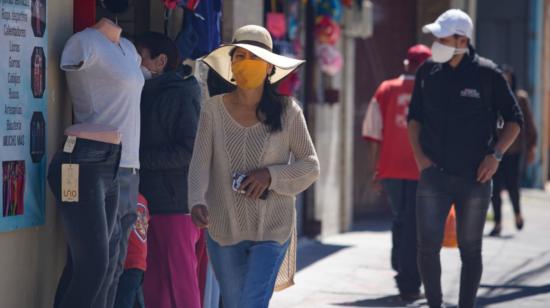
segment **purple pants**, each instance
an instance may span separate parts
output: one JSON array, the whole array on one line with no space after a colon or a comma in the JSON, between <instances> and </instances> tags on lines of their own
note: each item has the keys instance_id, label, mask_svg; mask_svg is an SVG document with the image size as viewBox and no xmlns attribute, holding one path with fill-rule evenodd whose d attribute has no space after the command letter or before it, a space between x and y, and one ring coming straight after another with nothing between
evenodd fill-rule
<instances>
[{"instance_id":1,"label":"purple pants","mask_svg":"<svg viewBox=\"0 0 550 308\"><path fill-rule=\"evenodd\" d=\"M143 290L146 307L165 308L201 308L201 294L199 286L199 261L201 250L201 231L194 226L189 215L181 214L168 214L164 215L152 215L148 232L148 247L147 270L144 277Z\"/></svg>"}]
</instances>

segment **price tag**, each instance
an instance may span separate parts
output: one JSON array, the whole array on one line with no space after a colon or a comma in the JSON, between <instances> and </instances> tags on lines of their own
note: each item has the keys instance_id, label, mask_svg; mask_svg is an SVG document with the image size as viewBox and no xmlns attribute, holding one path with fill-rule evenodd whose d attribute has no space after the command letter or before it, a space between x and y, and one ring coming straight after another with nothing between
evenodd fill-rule
<instances>
[{"instance_id":1,"label":"price tag","mask_svg":"<svg viewBox=\"0 0 550 308\"><path fill-rule=\"evenodd\" d=\"M62 202L79 202L79 164L62 164L61 169L62 167L61 178L61 188Z\"/></svg>"},{"instance_id":2,"label":"price tag","mask_svg":"<svg viewBox=\"0 0 550 308\"><path fill-rule=\"evenodd\" d=\"M65 143L63 152L64 151L66 153L72 153L74 149L76 143L76 139L78 139L74 136L68 136Z\"/></svg>"}]
</instances>

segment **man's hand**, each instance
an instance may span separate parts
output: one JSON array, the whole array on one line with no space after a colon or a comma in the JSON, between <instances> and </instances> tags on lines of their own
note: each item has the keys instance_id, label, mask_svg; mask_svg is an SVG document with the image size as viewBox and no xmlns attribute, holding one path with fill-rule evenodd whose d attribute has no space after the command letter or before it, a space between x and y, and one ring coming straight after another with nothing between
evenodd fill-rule
<instances>
[{"instance_id":1,"label":"man's hand","mask_svg":"<svg viewBox=\"0 0 550 308\"><path fill-rule=\"evenodd\" d=\"M480 165L478 169L477 176L477 181L481 183L485 183L492 179L493 176L496 172L498 168L499 164L499 163L493 155L487 155Z\"/></svg>"},{"instance_id":2,"label":"man's hand","mask_svg":"<svg viewBox=\"0 0 550 308\"><path fill-rule=\"evenodd\" d=\"M246 178L239 188L241 190L246 190L246 196L253 199L259 199L262 194L268 189L271 183L271 176L269 171L266 167L261 169L255 170L247 174Z\"/></svg>"},{"instance_id":3,"label":"man's hand","mask_svg":"<svg viewBox=\"0 0 550 308\"><path fill-rule=\"evenodd\" d=\"M191 215L192 221L196 227L201 229L203 228L207 228L209 223L208 218L209 214L206 206L204 205L198 205L193 207L191 211Z\"/></svg>"}]
</instances>

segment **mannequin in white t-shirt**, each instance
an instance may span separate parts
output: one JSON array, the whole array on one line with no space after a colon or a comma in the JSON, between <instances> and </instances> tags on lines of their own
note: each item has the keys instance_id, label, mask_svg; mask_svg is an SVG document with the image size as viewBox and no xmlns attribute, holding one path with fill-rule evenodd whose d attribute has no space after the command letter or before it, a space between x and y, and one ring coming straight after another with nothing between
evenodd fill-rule
<instances>
[{"instance_id":1,"label":"mannequin in white t-shirt","mask_svg":"<svg viewBox=\"0 0 550 308\"><path fill-rule=\"evenodd\" d=\"M117 169L116 182L119 188L117 212L107 211L99 216L86 218L91 220L104 221L107 238L98 238L98 243L109 243L100 247L108 250L108 264L103 264L107 269L107 273L101 277L101 285L97 285L98 275L87 280L96 282L88 292L97 292L93 303L77 303L92 307L113 307L117 290L118 280L122 272L127 248L129 232L137 217L136 209L139 185L140 102L144 79L140 68L141 58L133 44L121 36L123 30L110 20L103 18L93 26L75 34L68 40L62 53L60 67L66 74L68 86L73 106L74 124L65 130L65 135L77 137L77 148L79 138L112 144L122 144L120 163ZM64 301L63 297L78 298L78 293L87 288L86 282L71 280L71 274L64 274L55 301L62 303L60 307L75 307L75 303ZM66 234L75 248L85 252L87 246L77 234ZM72 263L76 266L84 263L79 257L72 255ZM65 228L74 233L76 221L63 221L64 224L72 224L73 229ZM63 284L69 284L68 291L64 290ZM84 209L88 204L78 204ZM99 191L96 198L103 198ZM72 292L69 297L63 292ZM78 207L72 211L82 211ZM81 173L85 172L85 168L81 168ZM94 256L97 252L90 251ZM92 164L86 167L94 168Z\"/></svg>"},{"instance_id":2,"label":"mannequin in white t-shirt","mask_svg":"<svg viewBox=\"0 0 550 308\"><path fill-rule=\"evenodd\" d=\"M115 144L120 144L121 140L121 135L114 126L91 123L83 123L81 124L76 124L69 127L65 130L65 135L108 143ZM92 28L96 29L108 38L111 42L118 44L120 41L122 30L120 27L107 18L103 18L92 27ZM82 63L77 64L82 66Z\"/></svg>"}]
</instances>

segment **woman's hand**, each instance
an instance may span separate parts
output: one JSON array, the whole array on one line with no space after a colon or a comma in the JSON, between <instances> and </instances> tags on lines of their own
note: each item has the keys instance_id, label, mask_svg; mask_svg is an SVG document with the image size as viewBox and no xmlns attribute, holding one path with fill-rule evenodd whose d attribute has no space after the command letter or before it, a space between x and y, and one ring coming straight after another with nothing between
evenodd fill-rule
<instances>
[{"instance_id":1,"label":"woman's hand","mask_svg":"<svg viewBox=\"0 0 550 308\"><path fill-rule=\"evenodd\" d=\"M201 229L203 228L207 228L208 226L208 217L209 215L207 207L204 205L197 205L193 207L191 211L191 215L192 221L196 227Z\"/></svg>"},{"instance_id":2,"label":"woman's hand","mask_svg":"<svg viewBox=\"0 0 550 308\"><path fill-rule=\"evenodd\" d=\"M271 183L271 176L269 171L266 167L261 169L255 170L247 174L247 176L245 180L238 189L246 191L246 196L253 199L259 199L262 194L268 189Z\"/></svg>"}]
</instances>

